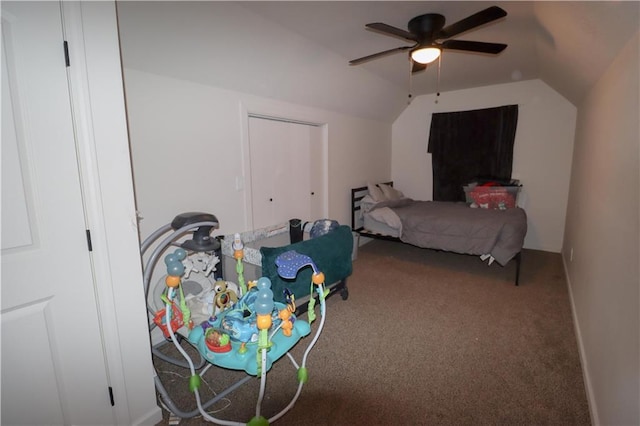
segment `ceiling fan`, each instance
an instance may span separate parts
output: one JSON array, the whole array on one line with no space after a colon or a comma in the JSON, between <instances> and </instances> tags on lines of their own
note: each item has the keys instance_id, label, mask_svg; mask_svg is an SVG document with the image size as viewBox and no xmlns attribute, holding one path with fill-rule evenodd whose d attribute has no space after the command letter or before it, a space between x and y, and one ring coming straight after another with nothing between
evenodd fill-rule
<instances>
[{"instance_id":1,"label":"ceiling fan","mask_svg":"<svg viewBox=\"0 0 640 426\"><path fill-rule=\"evenodd\" d=\"M349 61L349 65L356 65L394 53L409 50L413 73L426 69L427 65L437 59L443 49L493 54L497 54L503 51L507 46L507 44L460 40L449 40L450 38L462 33L506 16L508 14L501 7L492 6L457 22L445 27L445 16L433 13L417 16L409 21L407 31L379 22L366 24L366 27L388 35L415 42L413 46L404 46L380 52Z\"/></svg>"}]
</instances>

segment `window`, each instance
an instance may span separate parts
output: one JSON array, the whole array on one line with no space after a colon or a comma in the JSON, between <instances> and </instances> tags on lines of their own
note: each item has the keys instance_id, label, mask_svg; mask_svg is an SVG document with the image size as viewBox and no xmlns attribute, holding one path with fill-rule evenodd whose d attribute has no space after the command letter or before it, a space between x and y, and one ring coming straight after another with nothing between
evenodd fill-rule
<instances>
[{"instance_id":1,"label":"window","mask_svg":"<svg viewBox=\"0 0 640 426\"><path fill-rule=\"evenodd\" d=\"M465 196L462 186L479 177L502 179L510 179L512 170L513 151L518 115L518 105L510 105L499 107L459 112L433 113L428 146L428 152L432 154L433 182L433 201L465 201Z\"/></svg>"}]
</instances>

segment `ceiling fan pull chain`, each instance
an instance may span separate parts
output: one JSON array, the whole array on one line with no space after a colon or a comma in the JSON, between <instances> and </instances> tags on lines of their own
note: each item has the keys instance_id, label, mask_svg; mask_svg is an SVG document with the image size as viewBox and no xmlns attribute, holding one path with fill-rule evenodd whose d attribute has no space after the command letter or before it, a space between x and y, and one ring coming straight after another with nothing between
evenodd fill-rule
<instances>
[{"instance_id":1,"label":"ceiling fan pull chain","mask_svg":"<svg viewBox=\"0 0 640 426\"><path fill-rule=\"evenodd\" d=\"M409 64L409 87L408 100L407 105L411 104L412 100L412 68L413 64L411 59L410 58L408 62Z\"/></svg>"},{"instance_id":2,"label":"ceiling fan pull chain","mask_svg":"<svg viewBox=\"0 0 640 426\"><path fill-rule=\"evenodd\" d=\"M437 105L440 94L440 85L441 67L442 55L440 55L438 59L438 64L437 83L437 93L435 102Z\"/></svg>"}]
</instances>

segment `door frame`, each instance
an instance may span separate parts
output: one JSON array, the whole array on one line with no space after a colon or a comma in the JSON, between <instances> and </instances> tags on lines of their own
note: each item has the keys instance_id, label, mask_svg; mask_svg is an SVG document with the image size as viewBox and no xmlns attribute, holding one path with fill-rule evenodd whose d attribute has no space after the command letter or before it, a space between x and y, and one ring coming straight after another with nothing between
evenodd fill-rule
<instances>
[{"instance_id":1,"label":"door frame","mask_svg":"<svg viewBox=\"0 0 640 426\"><path fill-rule=\"evenodd\" d=\"M321 180L322 192L321 204L322 208L322 217L328 217L328 124L311 116L302 114L298 111L294 113L292 108L285 108L274 106L256 105L240 102L241 126L241 140L242 176L236 178L236 189L244 188L244 224L245 230L254 230L252 211L253 213L252 197L250 149L249 117L261 118L319 127L322 133L321 138L322 148L321 166L322 176Z\"/></svg>"},{"instance_id":2,"label":"door frame","mask_svg":"<svg viewBox=\"0 0 640 426\"><path fill-rule=\"evenodd\" d=\"M64 38L68 43L70 65L67 70L83 197L87 225L91 237L94 283L110 384L113 394L117 424L155 424L162 419L162 411L157 405L148 329L148 321L143 287L138 228L134 196L128 133L115 1L93 2L61 2Z\"/></svg>"}]
</instances>

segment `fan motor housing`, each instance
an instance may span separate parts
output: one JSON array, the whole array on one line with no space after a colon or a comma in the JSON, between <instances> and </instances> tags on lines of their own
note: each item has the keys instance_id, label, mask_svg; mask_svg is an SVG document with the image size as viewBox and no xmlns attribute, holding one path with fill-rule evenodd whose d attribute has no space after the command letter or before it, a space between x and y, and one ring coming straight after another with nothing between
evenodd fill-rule
<instances>
[{"instance_id":1,"label":"fan motor housing","mask_svg":"<svg viewBox=\"0 0 640 426\"><path fill-rule=\"evenodd\" d=\"M409 21L408 26L409 33L410 32L417 35L423 40L433 40L444 26L445 22L445 16L438 14L432 13L430 14L426 14L415 17Z\"/></svg>"}]
</instances>

